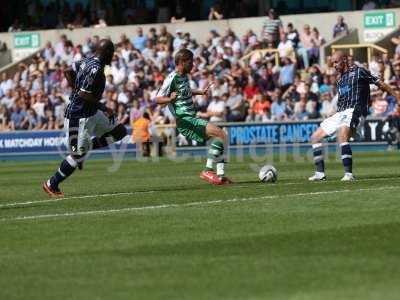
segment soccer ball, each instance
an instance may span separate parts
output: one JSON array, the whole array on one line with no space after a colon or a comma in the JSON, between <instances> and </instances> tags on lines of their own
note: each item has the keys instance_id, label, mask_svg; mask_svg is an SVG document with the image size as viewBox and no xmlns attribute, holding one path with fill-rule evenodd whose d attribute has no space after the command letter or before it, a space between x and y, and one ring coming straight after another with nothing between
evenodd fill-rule
<instances>
[{"instance_id":1,"label":"soccer ball","mask_svg":"<svg viewBox=\"0 0 400 300\"><path fill-rule=\"evenodd\" d=\"M262 182L268 183L273 182L271 183L276 182L278 175L276 168L271 165L266 165L262 167L259 172L259 180Z\"/></svg>"}]
</instances>

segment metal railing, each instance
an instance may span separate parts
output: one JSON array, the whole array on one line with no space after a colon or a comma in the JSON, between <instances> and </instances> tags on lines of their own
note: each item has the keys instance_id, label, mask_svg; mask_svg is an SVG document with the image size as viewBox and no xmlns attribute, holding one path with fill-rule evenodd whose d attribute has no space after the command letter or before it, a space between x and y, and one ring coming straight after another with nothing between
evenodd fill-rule
<instances>
[{"instance_id":1,"label":"metal railing","mask_svg":"<svg viewBox=\"0 0 400 300\"><path fill-rule=\"evenodd\" d=\"M275 48L265 48L267 49L262 49L254 50L247 54L243 56L240 60L242 63L246 63L253 55L258 54L260 55L260 59L262 60L268 52L274 55L275 63L277 65L281 64L280 63L280 59L279 50ZM295 49L293 49L292 53L287 57L289 57L293 60L291 61L295 61L296 59Z\"/></svg>"},{"instance_id":2,"label":"metal railing","mask_svg":"<svg viewBox=\"0 0 400 300\"><path fill-rule=\"evenodd\" d=\"M344 49L349 50L349 53L352 57L354 54L354 50L357 49L367 49L367 60L368 64L370 63L372 55L374 51L377 51L381 53L387 54L388 50L382 47L378 46L374 44L370 44L366 43L367 44L352 44L336 45L332 45L331 47L333 51L333 52L340 49Z\"/></svg>"}]
</instances>

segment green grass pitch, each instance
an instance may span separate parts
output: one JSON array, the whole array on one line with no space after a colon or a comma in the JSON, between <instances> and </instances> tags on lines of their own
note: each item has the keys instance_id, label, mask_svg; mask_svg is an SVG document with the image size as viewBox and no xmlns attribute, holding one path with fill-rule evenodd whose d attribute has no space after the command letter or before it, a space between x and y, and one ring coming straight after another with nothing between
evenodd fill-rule
<instances>
[{"instance_id":1,"label":"green grass pitch","mask_svg":"<svg viewBox=\"0 0 400 300\"><path fill-rule=\"evenodd\" d=\"M312 162L274 162L280 174L276 184L262 184L257 181L257 174L248 158L242 162L231 161L226 171L237 183L231 186L213 187L197 178L203 165L199 160L147 162L126 160L117 172L110 172L111 160L93 160L86 163L84 171L78 171L63 186L67 198L60 201L49 201L41 189L42 181L59 167L57 161L0 163L0 299L269 299L363 299L400 299L400 168L399 152L355 153L355 173L359 180L351 183L341 183L342 169L340 161L331 160L327 165L328 182L310 184L307 179L313 172Z\"/></svg>"}]
</instances>

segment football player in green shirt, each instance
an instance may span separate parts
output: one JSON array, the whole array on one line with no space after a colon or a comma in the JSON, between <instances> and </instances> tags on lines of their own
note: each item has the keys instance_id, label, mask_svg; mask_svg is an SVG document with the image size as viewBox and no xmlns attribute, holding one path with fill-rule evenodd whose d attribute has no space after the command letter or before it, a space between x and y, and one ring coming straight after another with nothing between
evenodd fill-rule
<instances>
[{"instance_id":1,"label":"football player in green shirt","mask_svg":"<svg viewBox=\"0 0 400 300\"><path fill-rule=\"evenodd\" d=\"M192 96L197 95L206 95L209 91L210 85L203 91L193 90L192 92L188 77L193 67L193 53L187 49L180 49L175 56L175 63L176 67L174 71L168 75L157 95L156 100L159 105L168 105L171 111L176 116L176 125L179 132L186 137L201 143L209 139L213 139L210 146L205 170L200 173L200 178L217 185L233 183L230 179L225 176L224 169L225 162L224 157L224 147L226 139L226 134L221 128L205 120L196 117ZM216 165L216 173L214 173L214 162Z\"/></svg>"}]
</instances>

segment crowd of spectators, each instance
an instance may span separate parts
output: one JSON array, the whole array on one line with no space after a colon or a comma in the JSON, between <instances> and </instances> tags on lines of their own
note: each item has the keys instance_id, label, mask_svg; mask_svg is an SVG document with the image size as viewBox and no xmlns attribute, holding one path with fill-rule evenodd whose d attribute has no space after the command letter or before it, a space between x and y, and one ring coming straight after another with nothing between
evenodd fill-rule
<instances>
[{"instance_id":1,"label":"crowd of spectators","mask_svg":"<svg viewBox=\"0 0 400 300\"><path fill-rule=\"evenodd\" d=\"M337 94L335 85L336 73L329 63L323 66L319 63L319 47L323 42L316 28L306 25L300 33L290 23L285 26L279 21L273 21L274 26L266 24L262 36L250 30L240 37L228 28L223 34L211 29L205 44L198 44L189 33L179 29L172 33L164 26L152 28L146 33L139 26L136 33L129 37L124 34L115 42L116 50L111 66L105 68L106 86L102 101L115 112L120 122L127 125L132 124L145 113L152 125L173 123L174 119L168 109L157 106L154 100L165 76L174 69L173 55L181 48L191 49L195 56L195 65L190 82L193 89L201 89L214 82L209 96L197 96L193 98L198 116L214 122L229 121L266 122L296 120L301 121L328 117L335 112ZM59 129L63 128L64 110L68 102L71 91L63 74L63 70L73 63L93 54L99 40L98 36L90 37L81 45L75 45L64 34L54 43L48 42L42 53L29 64L20 64L17 72L11 77L0 73L0 130L20 130ZM400 38L394 38L395 56L374 56L370 64L364 66L394 86L400 87ZM395 110L394 98L373 90L370 115L374 117L385 117ZM274 51L256 52L252 50L277 47L280 57L278 64ZM271 10L271 20L278 20ZM345 23L340 17L337 23Z\"/></svg>"}]
</instances>

